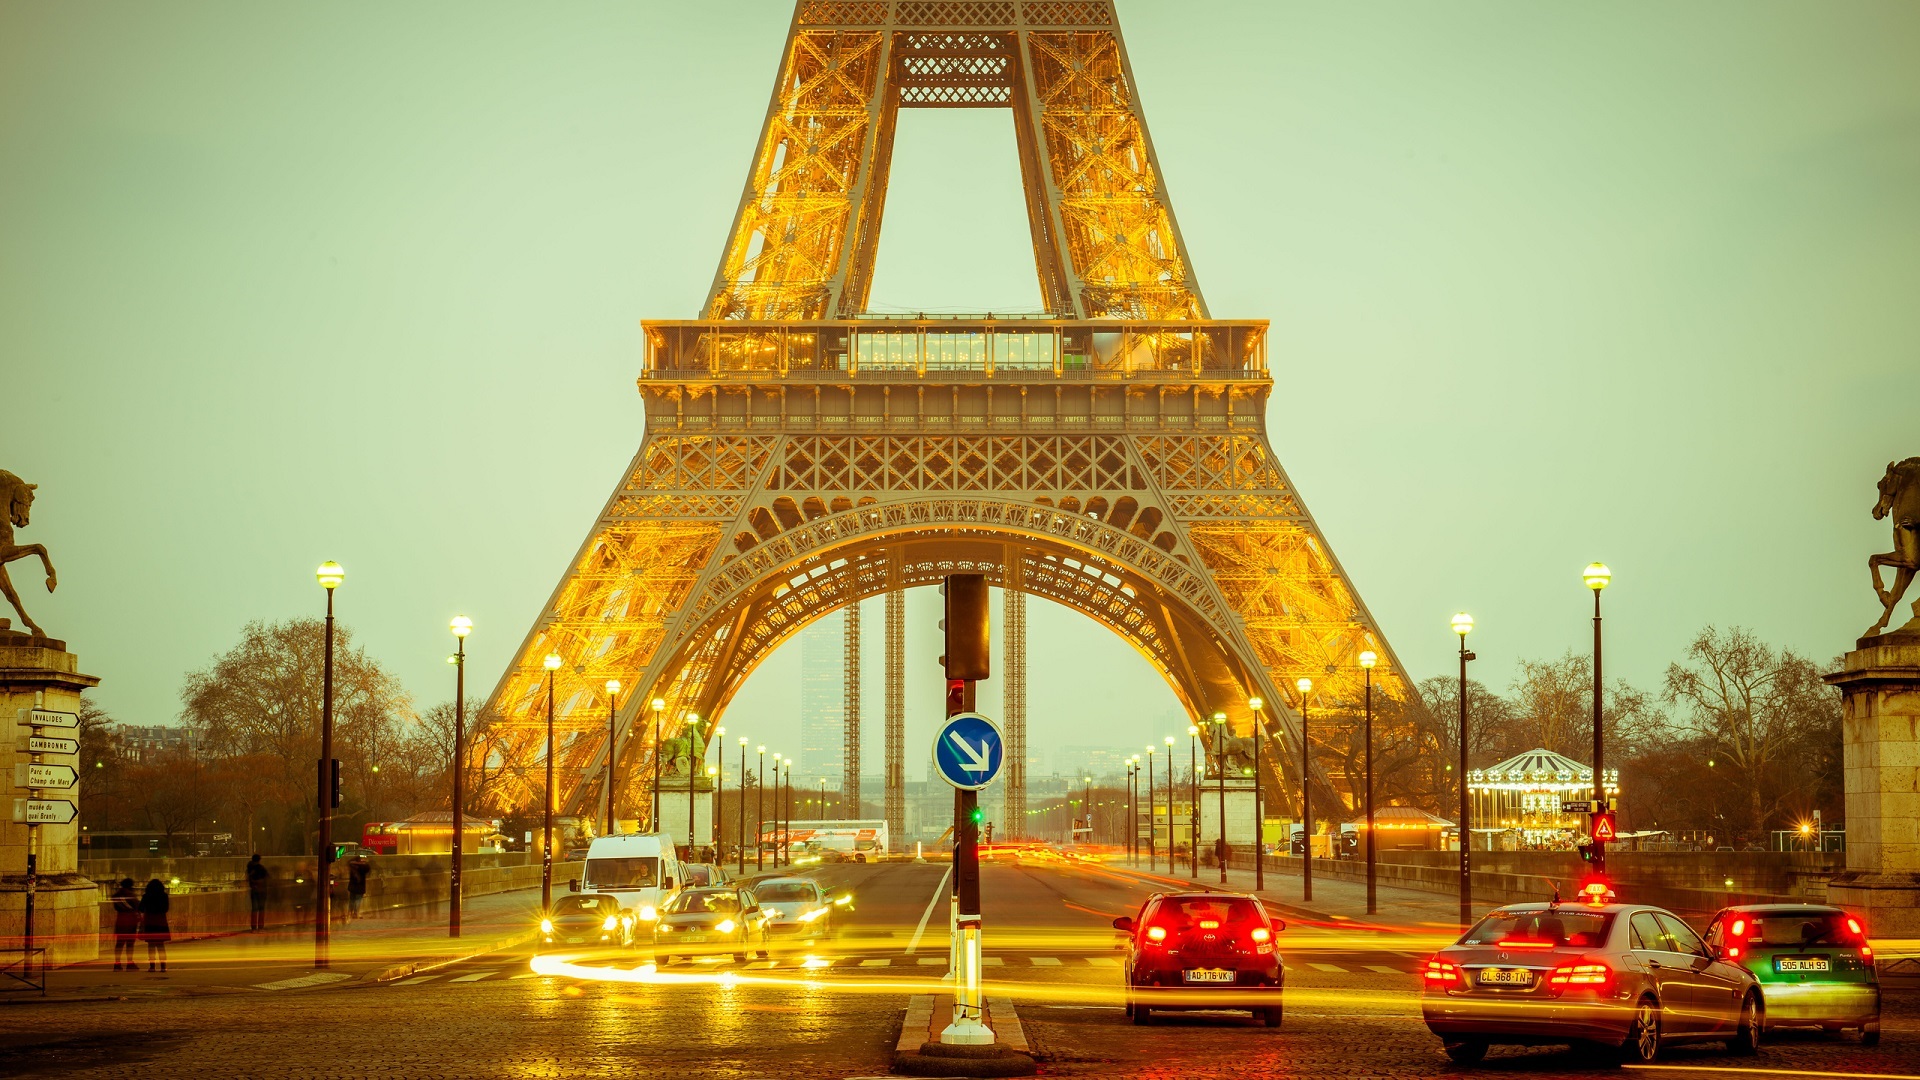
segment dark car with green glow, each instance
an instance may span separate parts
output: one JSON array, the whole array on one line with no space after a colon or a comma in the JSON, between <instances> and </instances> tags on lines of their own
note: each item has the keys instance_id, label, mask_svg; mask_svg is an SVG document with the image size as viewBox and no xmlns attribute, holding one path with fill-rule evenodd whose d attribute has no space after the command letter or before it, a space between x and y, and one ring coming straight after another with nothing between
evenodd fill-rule
<instances>
[{"instance_id":1,"label":"dark car with green glow","mask_svg":"<svg viewBox=\"0 0 1920 1080\"><path fill-rule=\"evenodd\" d=\"M1808 904L1766 904L1729 907L1714 915L1706 934L1710 947L1753 974L1763 995L1765 1028L1815 1027L1833 1031L1858 1029L1864 1046L1877 1045L1880 1031L1881 996L1872 952L1861 920L1837 907Z\"/></svg>"}]
</instances>

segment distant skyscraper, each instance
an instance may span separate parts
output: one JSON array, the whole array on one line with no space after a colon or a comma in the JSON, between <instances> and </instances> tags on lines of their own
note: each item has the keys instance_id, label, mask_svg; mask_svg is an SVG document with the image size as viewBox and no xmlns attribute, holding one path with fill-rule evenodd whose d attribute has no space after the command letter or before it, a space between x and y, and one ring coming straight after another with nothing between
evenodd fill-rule
<instances>
[{"instance_id":1,"label":"distant skyscraper","mask_svg":"<svg viewBox=\"0 0 1920 1080\"><path fill-rule=\"evenodd\" d=\"M803 773L809 781L825 776L837 791L843 771L845 670L844 649L844 614L838 614L815 622L798 634L801 651L801 679L800 696L801 746L795 773Z\"/></svg>"}]
</instances>

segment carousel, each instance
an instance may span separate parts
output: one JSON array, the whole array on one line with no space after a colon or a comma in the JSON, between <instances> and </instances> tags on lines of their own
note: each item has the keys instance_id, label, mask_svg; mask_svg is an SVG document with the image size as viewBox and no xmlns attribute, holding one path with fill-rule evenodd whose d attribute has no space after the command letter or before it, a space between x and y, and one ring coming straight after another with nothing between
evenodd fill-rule
<instances>
[{"instance_id":1,"label":"carousel","mask_svg":"<svg viewBox=\"0 0 1920 1080\"><path fill-rule=\"evenodd\" d=\"M1469 771L1468 783L1474 832L1487 835L1490 847L1501 850L1572 850L1577 836L1584 836L1590 820L1584 813L1562 813L1562 802L1593 799L1593 768L1545 748L1535 748L1486 769ZM1605 769L1604 789L1609 800L1618 796L1618 769Z\"/></svg>"}]
</instances>

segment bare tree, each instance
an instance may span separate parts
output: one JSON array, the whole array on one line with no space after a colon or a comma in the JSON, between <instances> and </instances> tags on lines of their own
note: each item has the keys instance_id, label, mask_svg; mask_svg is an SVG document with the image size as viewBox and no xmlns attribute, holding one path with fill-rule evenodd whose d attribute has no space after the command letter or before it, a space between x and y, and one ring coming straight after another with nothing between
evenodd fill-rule
<instances>
[{"instance_id":1,"label":"bare tree","mask_svg":"<svg viewBox=\"0 0 1920 1080\"><path fill-rule=\"evenodd\" d=\"M1824 761L1808 762L1808 753L1825 746L1837 753L1840 704L1837 693L1824 685L1814 664L1789 650L1774 650L1740 627L1723 632L1709 625L1688 647L1686 662L1671 664L1666 675L1665 699L1683 709L1682 729L1711 754L1716 766L1738 771L1745 803L1742 825L1754 842L1765 832L1772 817L1786 806L1813 796Z\"/></svg>"}]
</instances>

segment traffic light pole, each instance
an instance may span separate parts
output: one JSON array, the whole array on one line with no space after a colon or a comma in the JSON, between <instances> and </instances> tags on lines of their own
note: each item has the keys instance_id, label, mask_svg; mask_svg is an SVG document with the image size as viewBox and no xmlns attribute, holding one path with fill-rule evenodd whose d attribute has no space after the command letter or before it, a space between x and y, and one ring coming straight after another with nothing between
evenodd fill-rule
<instances>
[{"instance_id":1,"label":"traffic light pole","mask_svg":"<svg viewBox=\"0 0 1920 1080\"><path fill-rule=\"evenodd\" d=\"M956 788L951 913L953 922L951 971L954 977L952 1022L941 1032L939 1042L948 1045L988 1045L996 1041L992 1030L983 1023L981 913L978 849L980 815L977 790ZM947 717L974 710L977 679L988 677L988 623L986 582L983 575L952 575L946 581L946 617L943 621L947 650L942 660L947 673L945 703Z\"/></svg>"}]
</instances>

